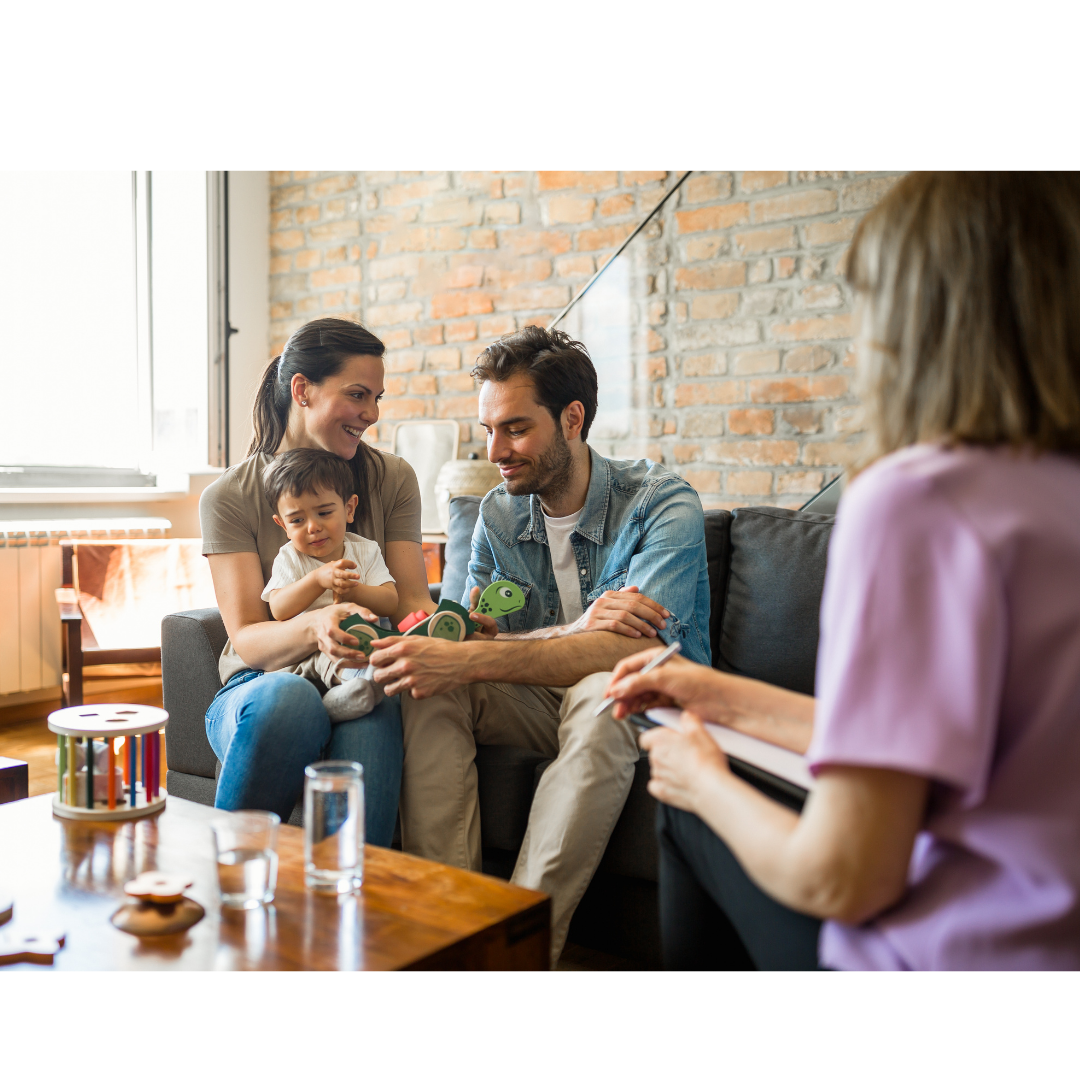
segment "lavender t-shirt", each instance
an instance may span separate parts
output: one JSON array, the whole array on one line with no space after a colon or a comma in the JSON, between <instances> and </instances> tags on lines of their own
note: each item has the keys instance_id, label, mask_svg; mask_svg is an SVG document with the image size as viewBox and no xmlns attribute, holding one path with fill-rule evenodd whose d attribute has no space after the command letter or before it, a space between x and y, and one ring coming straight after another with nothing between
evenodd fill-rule
<instances>
[{"instance_id":1,"label":"lavender t-shirt","mask_svg":"<svg viewBox=\"0 0 1080 1080\"><path fill-rule=\"evenodd\" d=\"M860 927L828 922L823 929L819 950L823 965L844 969L1080 969L1080 461L1062 456L1021 454L1005 448L943 448L921 444L883 458L858 477L844 495L833 532L821 616L815 732L808 754L814 772L829 764L881 767L927 777L932 781L927 816L911 857L906 895L892 908Z\"/></svg>"}]
</instances>

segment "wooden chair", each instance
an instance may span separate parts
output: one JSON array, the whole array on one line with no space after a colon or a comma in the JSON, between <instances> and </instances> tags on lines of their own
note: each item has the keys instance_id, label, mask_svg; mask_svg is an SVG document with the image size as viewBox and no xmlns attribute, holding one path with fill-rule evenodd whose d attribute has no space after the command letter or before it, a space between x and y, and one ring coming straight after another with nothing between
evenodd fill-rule
<instances>
[{"instance_id":1,"label":"wooden chair","mask_svg":"<svg viewBox=\"0 0 1080 1080\"><path fill-rule=\"evenodd\" d=\"M161 663L160 619L173 611L215 602L208 568L200 554L200 540L137 540L117 539L104 541L62 540L62 587L55 591L62 625L62 693L64 707L84 704L84 668L103 665ZM111 601L110 619L101 623L110 633L103 648L84 609L91 604L100 616ZM124 626L125 616L135 640L117 645L116 622ZM142 556L151 560L142 576L130 574L130 566ZM170 571L179 565L181 572L162 573L158 563L168 559ZM79 561L80 549L84 557L82 574Z\"/></svg>"}]
</instances>

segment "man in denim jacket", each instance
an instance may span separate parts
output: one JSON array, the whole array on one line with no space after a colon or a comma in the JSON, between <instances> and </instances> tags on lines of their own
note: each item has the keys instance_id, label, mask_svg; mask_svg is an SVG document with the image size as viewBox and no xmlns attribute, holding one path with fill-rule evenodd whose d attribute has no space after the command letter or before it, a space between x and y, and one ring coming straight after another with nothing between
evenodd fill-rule
<instances>
[{"instance_id":1,"label":"man in denim jacket","mask_svg":"<svg viewBox=\"0 0 1080 1080\"><path fill-rule=\"evenodd\" d=\"M697 494L684 480L649 460L609 460L594 452L585 441L597 408L597 375L584 347L559 331L528 327L489 346L472 373L481 383L479 417L488 434L488 457L499 466L505 482L484 497L473 539L465 602L475 608L479 592L493 580L514 581L526 596L525 608L498 621L473 613L484 629L464 644L414 637L376 642L376 682L402 697L405 754L401 804L403 847L410 853L474 870L482 869L475 744L525 745L555 758L539 782L512 882L552 894L552 959L560 955L571 917L595 871L630 788L639 753L632 726L592 715L620 658L650 646L680 641L684 658L709 665L709 593L703 514Z\"/></svg>"}]
</instances>

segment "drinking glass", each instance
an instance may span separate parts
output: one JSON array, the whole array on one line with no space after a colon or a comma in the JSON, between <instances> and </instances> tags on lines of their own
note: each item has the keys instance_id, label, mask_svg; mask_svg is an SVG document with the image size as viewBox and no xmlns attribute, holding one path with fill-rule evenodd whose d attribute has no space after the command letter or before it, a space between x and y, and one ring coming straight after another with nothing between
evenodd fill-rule
<instances>
[{"instance_id":1,"label":"drinking glass","mask_svg":"<svg viewBox=\"0 0 1080 1080\"><path fill-rule=\"evenodd\" d=\"M363 877L364 829L363 768L357 761L324 761L305 767L304 817L305 839L305 882L308 887L320 891L347 893L361 886Z\"/></svg>"},{"instance_id":2,"label":"drinking glass","mask_svg":"<svg viewBox=\"0 0 1080 1080\"><path fill-rule=\"evenodd\" d=\"M273 901L278 870L277 839L280 817L273 812L251 810L227 813L211 823L215 843L220 891L223 905L251 909Z\"/></svg>"}]
</instances>

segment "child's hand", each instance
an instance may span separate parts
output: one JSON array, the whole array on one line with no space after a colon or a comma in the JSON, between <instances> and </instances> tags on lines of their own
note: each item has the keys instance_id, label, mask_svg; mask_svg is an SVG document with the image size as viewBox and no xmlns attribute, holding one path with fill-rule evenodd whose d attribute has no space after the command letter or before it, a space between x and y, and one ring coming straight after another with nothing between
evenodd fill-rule
<instances>
[{"instance_id":1,"label":"child's hand","mask_svg":"<svg viewBox=\"0 0 1080 1080\"><path fill-rule=\"evenodd\" d=\"M317 583L324 589L329 589L336 595L341 595L347 592L359 583L360 577L357 571L355 562L347 559L342 559L324 565L319 570L314 572Z\"/></svg>"}]
</instances>

